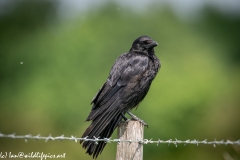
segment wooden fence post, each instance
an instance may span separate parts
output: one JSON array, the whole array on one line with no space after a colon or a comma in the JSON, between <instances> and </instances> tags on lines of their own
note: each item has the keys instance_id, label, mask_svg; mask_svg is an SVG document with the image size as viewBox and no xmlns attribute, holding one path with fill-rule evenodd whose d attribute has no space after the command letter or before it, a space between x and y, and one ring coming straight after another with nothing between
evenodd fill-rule
<instances>
[{"instance_id":1,"label":"wooden fence post","mask_svg":"<svg viewBox=\"0 0 240 160\"><path fill-rule=\"evenodd\" d=\"M143 144L135 142L119 142L117 145L117 149L116 160L142 160L143 158ZM144 126L143 124L137 121L132 120L127 122L122 122L118 127L118 138L121 140L131 140L136 141L143 140L143 136Z\"/></svg>"}]
</instances>

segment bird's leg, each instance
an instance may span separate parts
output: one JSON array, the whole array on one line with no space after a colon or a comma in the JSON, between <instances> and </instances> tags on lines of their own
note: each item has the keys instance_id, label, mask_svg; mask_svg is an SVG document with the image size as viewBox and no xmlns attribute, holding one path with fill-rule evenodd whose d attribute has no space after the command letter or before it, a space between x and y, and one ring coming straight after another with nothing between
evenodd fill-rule
<instances>
[{"instance_id":1,"label":"bird's leg","mask_svg":"<svg viewBox=\"0 0 240 160\"><path fill-rule=\"evenodd\" d=\"M122 118L126 121L129 119L122 113L121 114Z\"/></svg>"},{"instance_id":2,"label":"bird's leg","mask_svg":"<svg viewBox=\"0 0 240 160\"><path fill-rule=\"evenodd\" d=\"M146 123L142 120L133 114L129 111L126 112L133 118L131 119L138 121L143 124L143 125L148 127L148 124Z\"/></svg>"}]
</instances>

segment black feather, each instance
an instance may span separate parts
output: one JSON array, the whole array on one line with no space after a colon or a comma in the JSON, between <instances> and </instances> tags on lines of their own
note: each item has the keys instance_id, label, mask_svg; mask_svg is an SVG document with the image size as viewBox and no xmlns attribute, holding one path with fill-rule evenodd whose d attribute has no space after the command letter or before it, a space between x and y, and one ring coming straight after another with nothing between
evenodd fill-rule
<instances>
[{"instance_id":1,"label":"black feather","mask_svg":"<svg viewBox=\"0 0 240 160\"><path fill-rule=\"evenodd\" d=\"M109 76L107 80L93 99L92 102L93 105L90 113L86 120L87 121L93 121L83 134L82 137L88 136L88 138L93 139L94 137L99 138L109 138L112 134L118 125L122 120L122 116L129 110L135 107L143 100L147 93L149 89L153 79L154 79L160 67L160 63L159 59L155 56L154 51L154 47L158 44L149 37L147 36L141 36L134 41L131 48L129 52L122 54L115 62L111 69ZM96 144L95 142L87 141L80 141L88 154L93 156L93 158L97 158L98 156L103 150L106 144L106 143L101 141Z\"/></svg>"}]
</instances>

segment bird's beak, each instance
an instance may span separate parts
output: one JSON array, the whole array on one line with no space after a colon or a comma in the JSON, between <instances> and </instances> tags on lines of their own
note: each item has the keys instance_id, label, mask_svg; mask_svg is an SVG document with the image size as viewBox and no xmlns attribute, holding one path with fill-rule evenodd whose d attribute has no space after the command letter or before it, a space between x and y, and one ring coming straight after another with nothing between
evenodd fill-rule
<instances>
[{"instance_id":1,"label":"bird's beak","mask_svg":"<svg viewBox=\"0 0 240 160\"><path fill-rule=\"evenodd\" d=\"M159 45L158 44L156 41L154 41L148 45L147 46L146 48L149 49L149 48L153 48Z\"/></svg>"}]
</instances>

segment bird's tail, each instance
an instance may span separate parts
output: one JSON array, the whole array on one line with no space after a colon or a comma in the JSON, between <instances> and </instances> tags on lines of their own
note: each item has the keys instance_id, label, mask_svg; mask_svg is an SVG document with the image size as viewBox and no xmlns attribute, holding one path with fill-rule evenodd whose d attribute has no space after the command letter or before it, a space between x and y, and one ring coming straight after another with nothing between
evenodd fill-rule
<instances>
[{"instance_id":1,"label":"bird's tail","mask_svg":"<svg viewBox=\"0 0 240 160\"><path fill-rule=\"evenodd\" d=\"M82 138L88 137L90 139L99 138L103 139L104 138L110 138L113 132L121 121L122 119L122 117L120 109L117 106L114 111L114 109L109 111L107 111L101 114L94 119L93 119L91 124L86 130L82 136ZM97 156L101 153L104 148L106 144L106 142L102 141L100 141L97 143L93 141L80 141L80 144L83 143L83 147L89 155L93 155L93 158L97 158Z\"/></svg>"}]
</instances>

